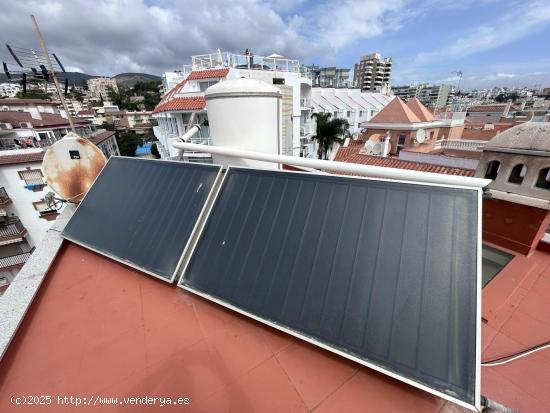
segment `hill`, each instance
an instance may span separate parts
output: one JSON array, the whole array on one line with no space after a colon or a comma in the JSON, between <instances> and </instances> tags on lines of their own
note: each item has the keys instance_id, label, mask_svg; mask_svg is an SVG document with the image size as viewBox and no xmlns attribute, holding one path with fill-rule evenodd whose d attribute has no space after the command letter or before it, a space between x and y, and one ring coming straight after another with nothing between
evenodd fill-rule
<instances>
[{"instance_id":1,"label":"hill","mask_svg":"<svg viewBox=\"0 0 550 413\"><path fill-rule=\"evenodd\" d=\"M158 76L142 73L122 73L114 76L114 78L119 86L129 87L133 87L137 81L143 81L147 82L150 81L161 82L161 78ZM95 78L100 76L85 74L87 73L73 72L67 72L63 74L60 74L59 78L64 79L65 77L69 79L69 85L84 86L89 78ZM0 82L9 81L4 73L0 73Z\"/></svg>"},{"instance_id":2,"label":"hill","mask_svg":"<svg viewBox=\"0 0 550 413\"><path fill-rule=\"evenodd\" d=\"M114 78L119 86L128 87L133 87L137 81L148 82L152 81L161 83L161 78L158 76L142 73L122 73L114 76Z\"/></svg>"}]
</instances>

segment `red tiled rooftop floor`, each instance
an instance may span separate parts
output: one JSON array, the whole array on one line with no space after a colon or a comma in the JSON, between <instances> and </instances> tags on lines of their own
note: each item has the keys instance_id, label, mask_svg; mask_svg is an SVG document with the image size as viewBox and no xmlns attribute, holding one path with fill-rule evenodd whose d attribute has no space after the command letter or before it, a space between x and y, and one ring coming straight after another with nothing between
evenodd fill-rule
<instances>
[{"instance_id":1,"label":"red tiled rooftop floor","mask_svg":"<svg viewBox=\"0 0 550 413\"><path fill-rule=\"evenodd\" d=\"M402 412L439 412L444 404L442 400L370 370L212 303L73 244L65 243L0 365L0 412L37 412L124 411L250 412L367 411ZM185 407L140 407L132 406L92 407L27 406L13 407L9 401L11 395L71 395L81 397L100 395L115 397L190 397L190 405Z\"/></svg>"},{"instance_id":2,"label":"red tiled rooftop floor","mask_svg":"<svg viewBox=\"0 0 550 413\"><path fill-rule=\"evenodd\" d=\"M0 364L0 412L141 412L309 412L458 412L463 410L436 397L270 328L182 290L72 244L65 244L48 274L17 334ZM513 290L524 299L509 315L506 307L516 305L516 298L499 306L497 300L489 300L483 314L490 318L484 326L484 358L503 355L542 340L550 331L548 319L537 311L549 309L545 299L535 295L534 287L550 292L550 255L537 252L535 269L518 281L517 271L531 260L519 256L485 290L496 296L511 286L508 277L515 277L520 287ZM524 413L549 411L550 407L550 354L541 354L503 367L483 368L483 393ZM12 406L9 400L12 395L45 395L89 397L190 397L190 406L112 406L108 407Z\"/></svg>"}]
</instances>

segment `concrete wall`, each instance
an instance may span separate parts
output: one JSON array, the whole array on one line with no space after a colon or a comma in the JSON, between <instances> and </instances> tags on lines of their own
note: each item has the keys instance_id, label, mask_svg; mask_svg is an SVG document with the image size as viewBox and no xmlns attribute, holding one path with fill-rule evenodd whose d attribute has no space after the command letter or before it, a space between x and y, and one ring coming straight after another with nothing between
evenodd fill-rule
<instances>
[{"instance_id":1,"label":"concrete wall","mask_svg":"<svg viewBox=\"0 0 550 413\"><path fill-rule=\"evenodd\" d=\"M409 161L425 163L444 166L460 168L464 169L475 170L480 160L459 157L425 153L406 151L401 151L399 154L399 159Z\"/></svg>"}]
</instances>

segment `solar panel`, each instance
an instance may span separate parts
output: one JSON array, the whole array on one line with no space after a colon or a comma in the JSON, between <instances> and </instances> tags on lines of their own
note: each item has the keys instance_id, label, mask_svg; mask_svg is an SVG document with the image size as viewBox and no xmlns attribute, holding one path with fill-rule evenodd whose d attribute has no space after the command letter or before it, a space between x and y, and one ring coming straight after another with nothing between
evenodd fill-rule
<instances>
[{"instance_id":1,"label":"solar panel","mask_svg":"<svg viewBox=\"0 0 550 413\"><path fill-rule=\"evenodd\" d=\"M120 157L111 157L68 223L62 234L64 238L169 282L173 281L190 237L221 170L220 166Z\"/></svg>"},{"instance_id":2,"label":"solar panel","mask_svg":"<svg viewBox=\"0 0 550 413\"><path fill-rule=\"evenodd\" d=\"M473 409L479 405L479 356L480 236L479 225L480 193L478 189L315 174L230 168L180 282L181 287L263 322L436 395Z\"/></svg>"}]
</instances>

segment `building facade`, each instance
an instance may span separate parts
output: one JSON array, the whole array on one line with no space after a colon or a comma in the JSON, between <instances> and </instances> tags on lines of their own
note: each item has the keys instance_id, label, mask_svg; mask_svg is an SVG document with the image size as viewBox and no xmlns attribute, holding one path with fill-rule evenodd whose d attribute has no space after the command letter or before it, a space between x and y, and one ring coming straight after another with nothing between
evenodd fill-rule
<instances>
[{"instance_id":1,"label":"building facade","mask_svg":"<svg viewBox=\"0 0 550 413\"><path fill-rule=\"evenodd\" d=\"M397 96L406 101L414 97L418 99L426 106L432 108L444 108L448 106L454 93L454 86L446 84L439 85L421 84L416 85L398 86L392 86L392 91L395 96Z\"/></svg>"},{"instance_id":2,"label":"building facade","mask_svg":"<svg viewBox=\"0 0 550 413\"><path fill-rule=\"evenodd\" d=\"M18 92L22 90L21 86L19 84L15 83L10 83L6 82L4 83L0 83L0 97L3 97L12 98L16 96Z\"/></svg>"},{"instance_id":3,"label":"building facade","mask_svg":"<svg viewBox=\"0 0 550 413\"><path fill-rule=\"evenodd\" d=\"M87 80L87 84L88 90L86 96L88 100L95 100L108 99L108 93L110 88L111 88L118 92L118 87L115 79L103 77L96 78L92 78Z\"/></svg>"},{"instance_id":4,"label":"building facade","mask_svg":"<svg viewBox=\"0 0 550 413\"><path fill-rule=\"evenodd\" d=\"M345 68L327 67L321 67L312 65L310 66L304 66L305 72L307 72L311 78L312 82L312 87L331 88L347 88L351 86L350 77L350 69Z\"/></svg>"},{"instance_id":5,"label":"building facade","mask_svg":"<svg viewBox=\"0 0 550 413\"><path fill-rule=\"evenodd\" d=\"M361 56L359 63L355 64L354 73L354 86L364 91L379 92L384 90L390 82L392 66L392 58L383 58L377 53Z\"/></svg>"}]
</instances>

